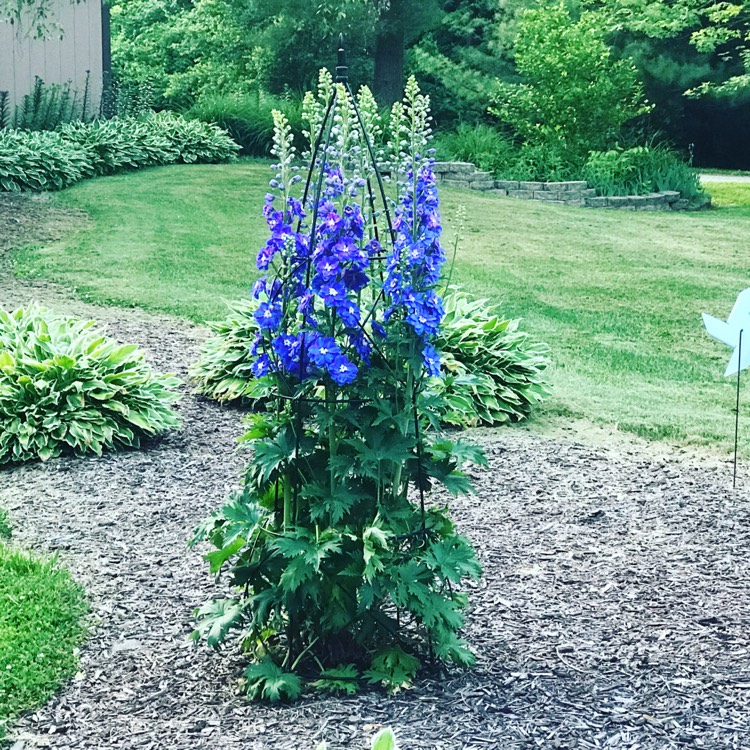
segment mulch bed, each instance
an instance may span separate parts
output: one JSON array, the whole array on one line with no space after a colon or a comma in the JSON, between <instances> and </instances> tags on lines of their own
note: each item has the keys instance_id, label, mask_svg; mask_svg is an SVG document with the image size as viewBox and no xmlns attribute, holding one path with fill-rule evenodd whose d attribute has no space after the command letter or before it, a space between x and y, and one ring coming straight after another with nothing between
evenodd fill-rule
<instances>
[{"instance_id":1,"label":"mulch bed","mask_svg":"<svg viewBox=\"0 0 750 750\"><path fill-rule=\"evenodd\" d=\"M391 698L374 691L346 699L307 697L295 705L279 708L248 703L235 689L243 665L236 653L217 654L191 644L192 610L210 596L214 585L200 551L185 548L192 528L216 507L235 483L243 461L233 448L242 415L192 396L187 390L180 407L184 427L147 450L82 460L69 458L0 472L0 504L9 509L20 544L55 552L87 590L92 610L90 638L81 652L80 672L49 705L24 718L15 729L15 750L36 748L269 750L277 748L312 748L324 737L332 748L363 748L367 736L383 725L394 726L405 750L515 748L749 748L750 740L750 504L746 487L733 492L728 467L653 457L641 448L606 450L514 430L477 431L471 435L486 446L491 468L475 472L476 496L449 502L460 527L475 543L486 572L472 592L466 636L478 656L477 666L470 671L428 676L413 689ZM53 288L28 286L0 276L0 301L11 306L44 291L43 302L102 319L117 337L142 344L156 368L185 374L204 332L173 319L79 304Z\"/></svg>"}]
</instances>

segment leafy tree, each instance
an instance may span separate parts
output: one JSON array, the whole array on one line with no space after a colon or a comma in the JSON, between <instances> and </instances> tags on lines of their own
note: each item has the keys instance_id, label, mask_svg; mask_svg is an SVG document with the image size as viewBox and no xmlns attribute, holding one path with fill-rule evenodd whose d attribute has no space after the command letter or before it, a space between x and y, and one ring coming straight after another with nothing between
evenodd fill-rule
<instances>
[{"instance_id":1,"label":"leafy tree","mask_svg":"<svg viewBox=\"0 0 750 750\"><path fill-rule=\"evenodd\" d=\"M546 159L572 164L580 163L591 150L605 149L618 137L624 124L649 111L635 66L631 61L616 60L605 40L605 32L596 13L584 13L576 20L563 2L524 11L521 19L515 50L515 59L522 83L501 83L496 104L491 111L510 127L525 144L542 149Z\"/></svg>"},{"instance_id":2,"label":"leafy tree","mask_svg":"<svg viewBox=\"0 0 750 750\"><path fill-rule=\"evenodd\" d=\"M516 77L511 57L512 44L506 43L516 18L524 8L530 6L530 0L517 0L501 2L497 0L449 0L443 3L444 13L435 29L424 35L409 51L409 66L411 71L419 76L425 91L430 94L436 120L439 124L457 120L468 121L480 120L486 116L487 104L494 91L496 78L507 80Z\"/></svg>"},{"instance_id":3,"label":"leafy tree","mask_svg":"<svg viewBox=\"0 0 750 750\"><path fill-rule=\"evenodd\" d=\"M697 97L708 95L733 99L746 98L750 92L750 0L740 0L736 2L717 2L710 0L588 0L588 5L599 8L613 29L641 39L676 41L678 48L682 40L689 42L695 53L696 63L704 66L704 72L697 83L686 88L688 96Z\"/></svg>"}]
</instances>

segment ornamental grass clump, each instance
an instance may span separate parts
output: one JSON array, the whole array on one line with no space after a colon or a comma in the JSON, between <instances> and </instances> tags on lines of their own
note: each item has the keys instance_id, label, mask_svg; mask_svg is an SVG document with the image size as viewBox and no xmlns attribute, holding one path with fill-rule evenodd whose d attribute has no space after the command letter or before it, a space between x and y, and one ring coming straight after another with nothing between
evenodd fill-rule
<instances>
[{"instance_id":1,"label":"ornamental grass clump","mask_svg":"<svg viewBox=\"0 0 750 750\"><path fill-rule=\"evenodd\" d=\"M232 636L251 660L243 678L250 697L274 701L297 698L306 684L325 692L351 693L366 681L395 691L411 683L424 660L470 665L474 657L459 636L467 599L460 582L480 576L480 567L468 539L458 534L444 504L427 502L426 493L438 485L455 494L471 489L461 465L485 461L480 450L441 435L429 402L422 397L429 379L440 373L440 357L434 346L444 309L436 289L444 261L437 193L429 149L429 103L411 78L403 101L392 109L390 146L384 142L375 98L364 87L354 99L346 83L336 83L323 71L317 99L308 94L304 108L311 135L311 178L307 188L296 167L291 132L283 115L275 113L275 154L279 164L263 209L270 235L256 262L265 275L253 286L258 332L251 346L253 375L269 383L268 410L250 415L245 439L252 451L241 490L197 531L196 540L209 540L215 549L206 556L213 574L226 577L234 592L226 598L209 602L197 611L197 636L216 648ZM373 154L387 146L398 197L390 202L379 189Z\"/></svg>"},{"instance_id":2,"label":"ornamental grass clump","mask_svg":"<svg viewBox=\"0 0 750 750\"><path fill-rule=\"evenodd\" d=\"M171 405L179 398L175 390L179 382L174 376L154 374L135 345L120 345L104 335L94 324L54 313L35 304L9 313L0 309L0 465L39 459L47 460L65 453L101 455L104 450L139 447L143 438L151 438L177 426L178 421Z\"/></svg>"}]
</instances>

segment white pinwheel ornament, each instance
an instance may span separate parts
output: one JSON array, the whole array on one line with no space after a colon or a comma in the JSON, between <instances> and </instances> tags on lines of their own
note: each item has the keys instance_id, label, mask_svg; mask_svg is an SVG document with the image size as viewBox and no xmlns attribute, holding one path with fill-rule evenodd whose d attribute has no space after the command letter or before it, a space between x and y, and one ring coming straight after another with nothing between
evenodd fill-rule
<instances>
[{"instance_id":1,"label":"white pinwheel ornament","mask_svg":"<svg viewBox=\"0 0 750 750\"><path fill-rule=\"evenodd\" d=\"M736 374L750 365L750 287L739 294L726 322L704 313L702 315L704 324L709 335L730 347L734 350L726 369L725 376Z\"/></svg>"}]
</instances>

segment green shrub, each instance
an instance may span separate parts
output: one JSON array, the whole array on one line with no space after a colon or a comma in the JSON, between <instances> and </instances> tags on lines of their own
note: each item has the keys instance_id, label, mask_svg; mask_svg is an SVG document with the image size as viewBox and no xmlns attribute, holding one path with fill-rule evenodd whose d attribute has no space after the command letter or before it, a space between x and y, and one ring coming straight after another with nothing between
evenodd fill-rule
<instances>
[{"instance_id":1,"label":"green shrub","mask_svg":"<svg viewBox=\"0 0 750 750\"><path fill-rule=\"evenodd\" d=\"M12 192L58 190L73 184L91 172L92 166L88 150L65 139L60 133L43 131L33 132L14 130L0 130L0 190Z\"/></svg>"},{"instance_id":2,"label":"green shrub","mask_svg":"<svg viewBox=\"0 0 750 750\"><path fill-rule=\"evenodd\" d=\"M439 134L435 139L435 146L440 157L452 160L471 162L481 169L499 176L505 176L513 169L518 157L518 150L512 140L504 133L495 128L483 124L471 125L461 123L455 131Z\"/></svg>"},{"instance_id":3,"label":"green shrub","mask_svg":"<svg viewBox=\"0 0 750 750\"><path fill-rule=\"evenodd\" d=\"M153 114L141 121L135 121L138 125L145 126L146 133L153 139L163 138L168 145L166 154L170 160L162 163L215 163L227 161L235 156L240 147L225 131L213 124L196 121L167 111Z\"/></svg>"},{"instance_id":4,"label":"green shrub","mask_svg":"<svg viewBox=\"0 0 750 750\"><path fill-rule=\"evenodd\" d=\"M297 141L301 136L302 128L302 116L301 101L281 99L263 93L240 96L218 94L204 97L198 101L187 111L186 116L207 123L212 123L226 130L229 134L240 146L244 155L261 156L268 156L273 142L273 120L272 111L275 109L285 113Z\"/></svg>"},{"instance_id":5,"label":"green shrub","mask_svg":"<svg viewBox=\"0 0 750 750\"><path fill-rule=\"evenodd\" d=\"M85 149L88 154L90 165L83 176L110 175L125 169L137 169L149 163L149 157L139 138L133 137L136 123L115 119L110 120L99 120L89 123L71 123L61 127L60 132L65 141Z\"/></svg>"},{"instance_id":6,"label":"green shrub","mask_svg":"<svg viewBox=\"0 0 750 750\"><path fill-rule=\"evenodd\" d=\"M545 399L550 394L543 375L547 365L547 345L529 342L528 334L518 331L519 320L503 319L497 306L484 299L472 300L466 295L455 291L444 297L445 316L438 342L443 362L444 378L431 380L431 389L445 400L441 410L443 422L460 426L490 425L520 421L528 416L533 406Z\"/></svg>"},{"instance_id":7,"label":"green shrub","mask_svg":"<svg viewBox=\"0 0 750 750\"><path fill-rule=\"evenodd\" d=\"M606 148L619 137L622 127L629 121L648 112L637 70L631 60L616 60L606 40L606 29L596 12L583 12L576 20L568 4L560 1L525 10L521 18L514 54L522 83L500 83L495 106L490 111L501 119L522 142L535 146L552 146L566 164L581 167L589 150Z\"/></svg>"},{"instance_id":8,"label":"green shrub","mask_svg":"<svg viewBox=\"0 0 750 750\"><path fill-rule=\"evenodd\" d=\"M0 187L7 191L34 191L62 189L85 177L110 174L126 169L178 163L213 163L226 161L235 155L239 147L226 133L214 125L197 122L169 112L151 114L140 118L121 118L71 123L61 126L59 132L32 132L17 130L0 130Z\"/></svg>"},{"instance_id":9,"label":"green shrub","mask_svg":"<svg viewBox=\"0 0 750 750\"><path fill-rule=\"evenodd\" d=\"M258 390L258 382L254 377L251 369L250 346L258 332L258 327L253 315L258 305L257 300L242 300L230 304L230 314L225 320L207 323L213 335L206 340L202 347L199 360L191 367L190 373L200 393L220 402L230 402L240 400L254 400L262 395Z\"/></svg>"},{"instance_id":10,"label":"green shrub","mask_svg":"<svg viewBox=\"0 0 750 750\"><path fill-rule=\"evenodd\" d=\"M174 390L179 381L171 375L154 375L135 345L119 345L104 335L94 324L59 315L36 305L10 313L0 310L0 465L38 459L46 460L67 451L79 455L126 447L139 447L142 438L155 436L177 426L177 418L171 406L179 398Z\"/></svg>"},{"instance_id":11,"label":"green shrub","mask_svg":"<svg viewBox=\"0 0 750 750\"><path fill-rule=\"evenodd\" d=\"M455 290L444 298L445 317L436 345L443 357L444 378L431 380L431 395L441 401L438 407L444 422L458 426L515 422L528 416L532 407L549 395L544 378L546 346L529 342L527 334L518 331L519 321L504 319L496 308L486 300L474 300ZM230 316L223 321L209 324L213 334L203 345L199 359L190 370L199 393L221 402L244 400L251 403L267 397L265 379L254 379L251 370L250 348L259 330L253 315L258 303L252 300L232 303Z\"/></svg>"},{"instance_id":12,"label":"green shrub","mask_svg":"<svg viewBox=\"0 0 750 750\"><path fill-rule=\"evenodd\" d=\"M663 144L625 149L618 148L603 152L591 152L583 169L583 177L602 195L635 195L668 190L679 191L684 198L691 199L703 193L699 177L696 171L673 150Z\"/></svg>"}]
</instances>

